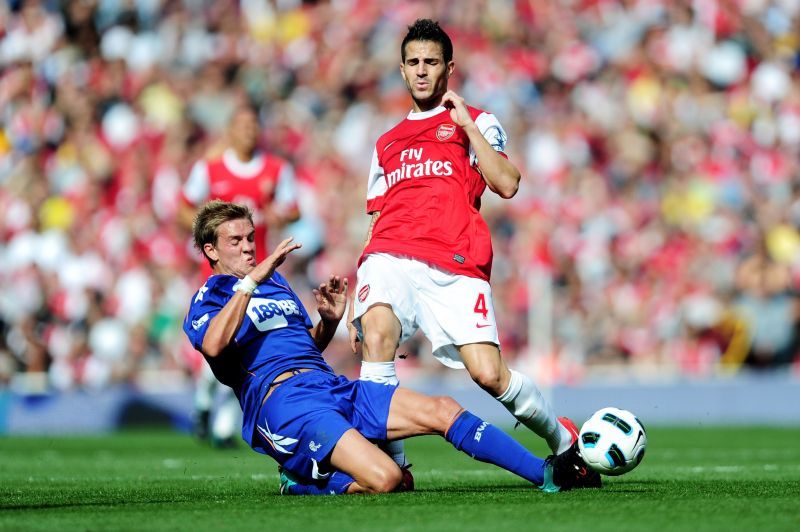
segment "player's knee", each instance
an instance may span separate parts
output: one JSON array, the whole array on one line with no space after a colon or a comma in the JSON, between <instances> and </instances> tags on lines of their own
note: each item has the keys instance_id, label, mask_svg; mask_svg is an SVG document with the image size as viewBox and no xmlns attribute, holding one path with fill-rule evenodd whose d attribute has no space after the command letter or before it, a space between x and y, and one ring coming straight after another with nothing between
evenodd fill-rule
<instances>
[{"instance_id":1,"label":"player's knee","mask_svg":"<svg viewBox=\"0 0 800 532\"><path fill-rule=\"evenodd\" d=\"M444 432L450 427L457 417L464 409L456 400L448 396L442 396L437 398L439 405L438 411L441 418L442 427Z\"/></svg>"},{"instance_id":2,"label":"player's knee","mask_svg":"<svg viewBox=\"0 0 800 532\"><path fill-rule=\"evenodd\" d=\"M444 434L454 421L463 408L459 403L449 396L439 396L431 398L431 406L428 417L430 425L428 428L439 434Z\"/></svg>"},{"instance_id":3,"label":"player's knee","mask_svg":"<svg viewBox=\"0 0 800 532\"><path fill-rule=\"evenodd\" d=\"M382 467L374 471L373 478L370 479L369 486L370 490L376 493L389 493L393 491L399 486L402 481L402 472L398 466L394 464L390 465L392 466Z\"/></svg>"},{"instance_id":4,"label":"player's knee","mask_svg":"<svg viewBox=\"0 0 800 532\"><path fill-rule=\"evenodd\" d=\"M499 369L491 366L487 366L471 370L470 374L473 380L482 388L491 394L496 397L500 395L505 391L502 389L502 376Z\"/></svg>"}]
</instances>

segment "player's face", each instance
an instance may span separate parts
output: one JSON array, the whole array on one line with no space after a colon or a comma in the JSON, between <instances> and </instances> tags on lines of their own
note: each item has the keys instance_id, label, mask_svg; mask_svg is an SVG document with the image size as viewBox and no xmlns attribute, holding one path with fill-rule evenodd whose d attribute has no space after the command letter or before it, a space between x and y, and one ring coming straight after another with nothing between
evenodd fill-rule
<instances>
[{"instance_id":1,"label":"player's face","mask_svg":"<svg viewBox=\"0 0 800 532\"><path fill-rule=\"evenodd\" d=\"M255 254L254 227L248 219L237 219L225 222L218 227L216 244L205 244L205 250L209 257L217 261L213 267L214 273L234 275L238 277L243 277L255 268L256 264Z\"/></svg>"},{"instance_id":2,"label":"player's face","mask_svg":"<svg viewBox=\"0 0 800 532\"><path fill-rule=\"evenodd\" d=\"M249 110L239 110L232 118L229 129L229 136L232 147L235 149L246 153L254 150L258 142L259 130L258 118L256 117L255 113Z\"/></svg>"},{"instance_id":3,"label":"player's face","mask_svg":"<svg viewBox=\"0 0 800 532\"><path fill-rule=\"evenodd\" d=\"M448 79L454 68L454 61L445 62L441 44L430 41L411 41L406 44L405 51L405 59L401 66L401 74L413 99L415 111L423 111L432 109L441 103L441 98L447 90Z\"/></svg>"}]
</instances>

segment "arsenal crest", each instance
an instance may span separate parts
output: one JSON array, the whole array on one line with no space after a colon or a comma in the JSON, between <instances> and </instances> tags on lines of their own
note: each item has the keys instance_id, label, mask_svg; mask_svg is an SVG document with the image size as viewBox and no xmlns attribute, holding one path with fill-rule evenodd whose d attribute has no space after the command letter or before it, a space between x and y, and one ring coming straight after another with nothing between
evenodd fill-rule
<instances>
[{"instance_id":1,"label":"arsenal crest","mask_svg":"<svg viewBox=\"0 0 800 532\"><path fill-rule=\"evenodd\" d=\"M370 286L369 285L365 285L359 290L358 295L358 297L359 301L363 303L366 299L368 295L370 290Z\"/></svg>"},{"instance_id":2,"label":"arsenal crest","mask_svg":"<svg viewBox=\"0 0 800 532\"><path fill-rule=\"evenodd\" d=\"M456 126L453 124L441 124L438 128L436 134L437 140L444 141L448 139L453 135L456 130Z\"/></svg>"}]
</instances>

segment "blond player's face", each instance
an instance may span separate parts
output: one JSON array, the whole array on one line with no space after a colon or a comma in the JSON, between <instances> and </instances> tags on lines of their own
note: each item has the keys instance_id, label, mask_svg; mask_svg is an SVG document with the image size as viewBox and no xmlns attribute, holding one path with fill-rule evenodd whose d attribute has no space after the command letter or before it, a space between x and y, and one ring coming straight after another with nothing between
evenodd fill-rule
<instances>
[{"instance_id":1,"label":"blond player's face","mask_svg":"<svg viewBox=\"0 0 800 532\"><path fill-rule=\"evenodd\" d=\"M432 41L411 41L406 44L405 51L405 59L401 66L401 74L414 101L416 111L432 109L441 103L441 98L447 90L448 79L453 71L454 61L445 62L441 45Z\"/></svg>"},{"instance_id":2,"label":"blond player's face","mask_svg":"<svg viewBox=\"0 0 800 532\"><path fill-rule=\"evenodd\" d=\"M205 243L204 250L208 256L217 261L213 269L214 273L234 275L242 278L256 267L254 235L254 227L248 219L237 219L225 222L218 227L216 244Z\"/></svg>"}]
</instances>

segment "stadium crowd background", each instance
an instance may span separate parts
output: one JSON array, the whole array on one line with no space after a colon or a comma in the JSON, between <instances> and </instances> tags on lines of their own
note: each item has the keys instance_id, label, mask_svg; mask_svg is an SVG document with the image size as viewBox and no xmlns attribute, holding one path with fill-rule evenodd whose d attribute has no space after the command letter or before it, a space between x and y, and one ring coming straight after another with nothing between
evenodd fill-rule
<instances>
[{"instance_id":1,"label":"stadium crowd background","mask_svg":"<svg viewBox=\"0 0 800 532\"><path fill-rule=\"evenodd\" d=\"M301 295L332 271L353 278L369 218L364 213L366 175L375 138L409 112L409 99L398 72L400 39L418 16L440 20L455 42L456 89L472 105L495 112L510 136L509 155L524 172L520 193L510 202L485 194L483 211L495 238L493 284L504 355L512 360L529 360L535 342L529 342L531 290L543 279L553 289L552 336L537 359L539 378L574 383L594 368L623 368L646 375L700 377L751 368L800 368L798 289L800 277L800 4L791 0L505 0L483 1L247 0L25 1L0 4L0 382L32 389L102 388L114 382L184 384L196 364L179 328L192 292L198 288L198 256L177 219L180 189L193 161L219 148L227 119L236 106L248 101L258 108L263 126L263 148L290 159L298 174L303 219L286 230L305 245L283 269ZM336 368L352 375L357 369L343 330L327 354ZM404 367L436 371L419 344L411 343Z\"/></svg>"}]
</instances>

